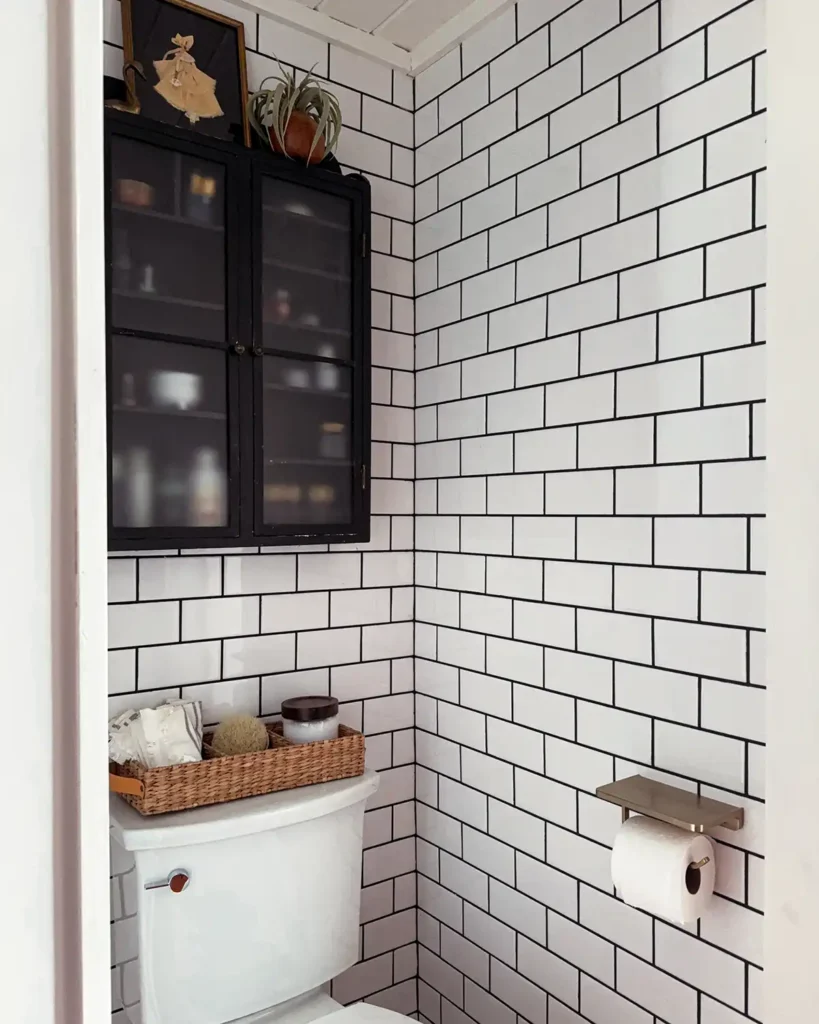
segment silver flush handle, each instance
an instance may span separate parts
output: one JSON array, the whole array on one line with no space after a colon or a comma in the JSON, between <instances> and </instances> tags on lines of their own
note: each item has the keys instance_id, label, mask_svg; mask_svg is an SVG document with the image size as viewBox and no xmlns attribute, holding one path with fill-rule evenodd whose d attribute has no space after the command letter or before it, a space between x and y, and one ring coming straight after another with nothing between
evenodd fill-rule
<instances>
[{"instance_id":1,"label":"silver flush handle","mask_svg":"<svg viewBox=\"0 0 819 1024\"><path fill-rule=\"evenodd\" d=\"M190 882L189 874L181 869L176 869L169 874L167 879L160 881L145 883L144 889L151 890L164 888L168 888L175 893L180 893L186 889Z\"/></svg>"}]
</instances>

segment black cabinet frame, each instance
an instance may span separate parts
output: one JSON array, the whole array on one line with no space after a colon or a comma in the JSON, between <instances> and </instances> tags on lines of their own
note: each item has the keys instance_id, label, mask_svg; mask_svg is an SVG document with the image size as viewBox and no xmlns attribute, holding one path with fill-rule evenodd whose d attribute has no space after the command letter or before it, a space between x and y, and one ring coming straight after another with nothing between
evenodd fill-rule
<instances>
[{"instance_id":1,"label":"black cabinet frame","mask_svg":"<svg viewBox=\"0 0 819 1024\"><path fill-rule=\"evenodd\" d=\"M123 328L112 319L112 235L110 214L106 219L106 268L108 464L108 525L110 550L136 550L367 542L370 532L370 251L369 247L370 189L366 178L303 166L271 154L213 140L195 139L182 129L147 124L128 114L106 111L106 213L114 201L111 167L111 139L117 135L219 164L225 169L225 298L227 309L224 343ZM351 516L349 522L275 527L263 523L262 374L266 354L281 354L264 346L261 311L262 183L265 176L348 199L352 215L350 266L351 349L349 359L338 359L338 364L351 369ZM131 336L224 351L227 359L228 471L228 527L140 528L113 526L112 430L115 383L112 378L113 335Z\"/></svg>"}]
</instances>

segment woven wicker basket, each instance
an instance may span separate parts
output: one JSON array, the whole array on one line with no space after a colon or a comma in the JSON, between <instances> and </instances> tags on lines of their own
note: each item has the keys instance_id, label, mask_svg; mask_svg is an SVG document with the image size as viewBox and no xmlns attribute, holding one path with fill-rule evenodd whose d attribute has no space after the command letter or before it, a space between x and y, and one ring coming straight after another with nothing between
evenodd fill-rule
<instances>
[{"instance_id":1,"label":"woven wicker basket","mask_svg":"<svg viewBox=\"0 0 819 1024\"><path fill-rule=\"evenodd\" d=\"M146 768L134 761L123 765L109 763L109 787L142 814L147 815L176 811L361 775L364 771L365 744L363 734L340 724L338 739L304 744L294 744L283 738L281 723L267 724L271 747L263 752L230 756L217 756L209 745L210 734L205 734L202 761L157 768Z\"/></svg>"}]
</instances>

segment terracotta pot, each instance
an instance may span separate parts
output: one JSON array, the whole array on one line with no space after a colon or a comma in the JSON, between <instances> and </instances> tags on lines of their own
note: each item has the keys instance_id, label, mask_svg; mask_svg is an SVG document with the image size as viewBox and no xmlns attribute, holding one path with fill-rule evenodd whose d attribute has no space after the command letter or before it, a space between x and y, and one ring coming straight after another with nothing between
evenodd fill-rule
<instances>
[{"instance_id":1,"label":"terracotta pot","mask_svg":"<svg viewBox=\"0 0 819 1024\"><path fill-rule=\"evenodd\" d=\"M284 136L285 149L283 150L272 130L268 128L270 143L274 151L308 162L308 156L315 134L317 123L309 114L299 111L294 111L290 117ZM310 164L318 163L324 158L326 150L325 140L323 134L317 141L309 160Z\"/></svg>"}]
</instances>

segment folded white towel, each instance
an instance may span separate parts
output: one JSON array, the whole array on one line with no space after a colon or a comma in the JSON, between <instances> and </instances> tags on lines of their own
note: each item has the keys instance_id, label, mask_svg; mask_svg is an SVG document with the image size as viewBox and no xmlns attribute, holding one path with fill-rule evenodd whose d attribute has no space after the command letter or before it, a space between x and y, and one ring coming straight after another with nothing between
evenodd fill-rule
<instances>
[{"instance_id":1,"label":"folded white towel","mask_svg":"<svg viewBox=\"0 0 819 1024\"><path fill-rule=\"evenodd\" d=\"M201 760L203 731L201 701L172 700L161 704L156 709L128 710L112 718L109 723L109 759L121 764L134 760L150 768Z\"/></svg>"}]
</instances>

